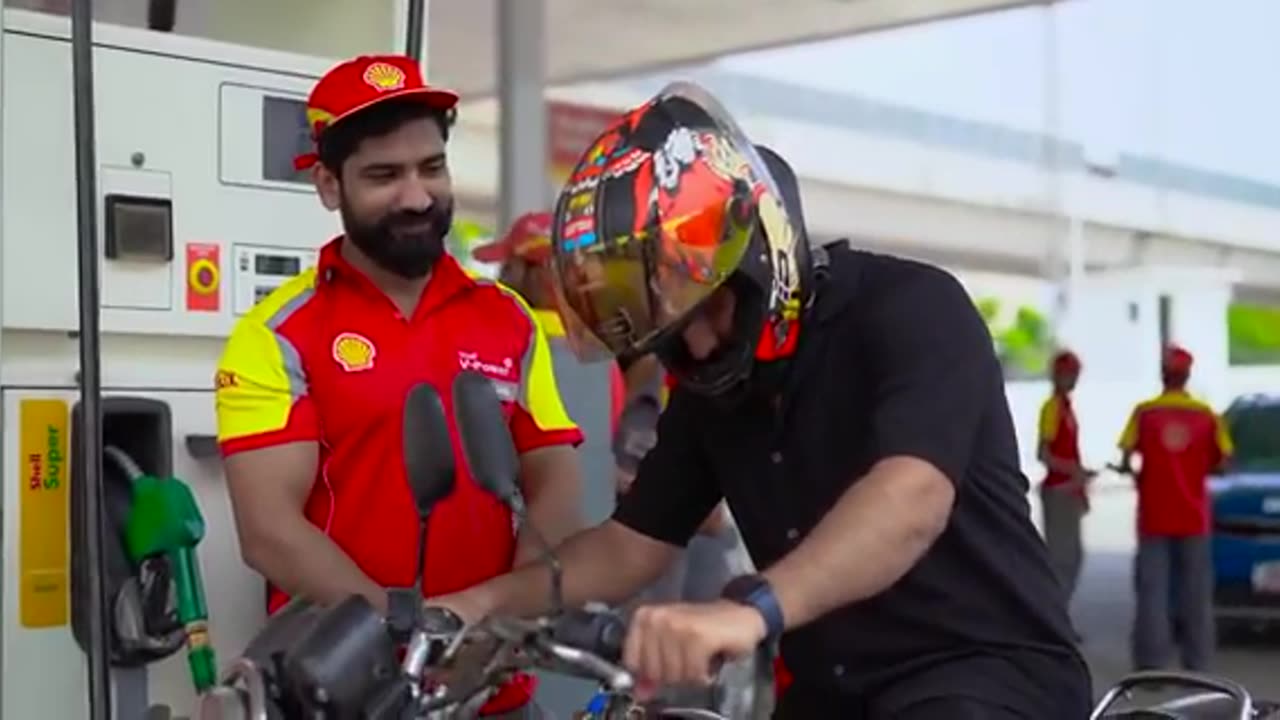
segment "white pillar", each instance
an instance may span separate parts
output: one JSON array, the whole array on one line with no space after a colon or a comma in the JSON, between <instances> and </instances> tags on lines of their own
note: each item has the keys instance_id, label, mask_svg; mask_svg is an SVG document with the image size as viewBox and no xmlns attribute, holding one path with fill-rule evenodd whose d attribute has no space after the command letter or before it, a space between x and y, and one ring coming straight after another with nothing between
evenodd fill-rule
<instances>
[{"instance_id":1,"label":"white pillar","mask_svg":"<svg viewBox=\"0 0 1280 720\"><path fill-rule=\"evenodd\" d=\"M544 0L499 0L497 7L497 29L500 168L499 232L504 231L521 213L547 209L550 202L547 179L547 123L544 97L545 77L545 15Z\"/></svg>"}]
</instances>

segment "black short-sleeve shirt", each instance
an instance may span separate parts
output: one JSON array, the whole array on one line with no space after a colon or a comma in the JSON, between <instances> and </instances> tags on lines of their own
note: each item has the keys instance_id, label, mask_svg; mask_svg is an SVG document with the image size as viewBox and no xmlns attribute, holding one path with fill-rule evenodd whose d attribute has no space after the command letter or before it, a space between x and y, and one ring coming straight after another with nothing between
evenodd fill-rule
<instances>
[{"instance_id":1,"label":"black short-sleeve shirt","mask_svg":"<svg viewBox=\"0 0 1280 720\"><path fill-rule=\"evenodd\" d=\"M1003 378L989 332L965 290L954 277L930 265L852 250L842 245L828 247L829 262L813 306L803 320L800 346L776 392L730 410L676 389L658 427L658 444L642 462L636 481L616 511L614 518L640 533L683 546L719 499L726 498L757 567L767 568L799 544L839 497L880 459L907 455L930 462L957 485L956 501L947 528L918 564L900 581L876 597L843 608L783 636L783 656L797 679L843 692L864 693L922 667L973 654L1022 652L1059 658L1072 668L1083 668L1073 644L1062 591L1051 570L1044 545L1032 523Z\"/></svg>"}]
</instances>

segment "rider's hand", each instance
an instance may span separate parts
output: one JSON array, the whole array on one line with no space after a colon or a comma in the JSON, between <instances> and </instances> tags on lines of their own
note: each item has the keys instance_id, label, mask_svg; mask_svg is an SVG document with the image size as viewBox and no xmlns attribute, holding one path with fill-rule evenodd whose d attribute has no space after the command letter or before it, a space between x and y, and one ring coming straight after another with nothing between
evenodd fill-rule
<instances>
[{"instance_id":1,"label":"rider's hand","mask_svg":"<svg viewBox=\"0 0 1280 720\"><path fill-rule=\"evenodd\" d=\"M623 659L625 666L639 678L641 690L654 690L663 685L696 683L709 684L714 680L715 664L721 661L732 661L746 656L753 652L766 636L765 621L754 608L719 599L710 603L643 606L637 609L631 621L625 645Z\"/></svg>"}]
</instances>

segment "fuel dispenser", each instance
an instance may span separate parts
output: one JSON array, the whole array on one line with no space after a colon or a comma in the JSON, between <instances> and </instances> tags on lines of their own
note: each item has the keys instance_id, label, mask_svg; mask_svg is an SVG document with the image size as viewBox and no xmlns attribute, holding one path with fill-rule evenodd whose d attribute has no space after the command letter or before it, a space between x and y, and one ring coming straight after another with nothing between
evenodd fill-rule
<instances>
[{"instance_id":1,"label":"fuel dispenser","mask_svg":"<svg viewBox=\"0 0 1280 720\"><path fill-rule=\"evenodd\" d=\"M339 231L338 221L318 204L308 177L295 173L291 160L309 141L303 101L314 81L335 62L148 30L97 24L93 27L90 153L77 152L73 87L82 88L83 72L73 73L72 31L68 18L5 8L0 43L0 164L0 449L3 615L0 632L0 719L190 717L197 688L215 672L214 658L235 659L265 619L263 580L242 563L215 441L214 367L232 323L266 293L314 263L319 244ZM96 252L79 271L96 269L98 312L81 312L75 275L82 241L77 243L77 178L94 178L88 189L96 216ZM75 449L101 433L101 467ZM101 544L96 542L93 517L102 518ZM388 41L385 52L401 41L387 28ZM81 330L99 343L81 347ZM86 489L96 483L102 494L91 498Z\"/></svg>"}]
</instances>

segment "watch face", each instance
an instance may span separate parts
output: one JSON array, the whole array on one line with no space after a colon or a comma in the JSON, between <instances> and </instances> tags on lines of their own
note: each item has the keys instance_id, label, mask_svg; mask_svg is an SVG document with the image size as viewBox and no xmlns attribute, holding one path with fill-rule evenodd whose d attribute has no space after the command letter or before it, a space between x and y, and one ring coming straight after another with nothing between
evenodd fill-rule
<instances>
[{"instance_id":1,"label":"watch face","mask_svg":"<svg viewBox=\"0 0 1280 720\"><path fill-rule=\"evenodd\" d=\"M750 596L762 587L767 587L767 582L758 575L742 575L731 580L725 587L722 593L723 597L741 602L746 602Z\"/></svg>"},{"instance_id":2,"label":"watch face","mask_svg":"<svg viewBox=\"0 0 1280 720\"><path fill-rule=\"evenodd\" d=\"M781 610L767 580L755 574L736 577L726 585L722 594L723 598L751 607L758 611L764 619L769 636L766 641L774 639L783 632L784 626Z\"/></svg>"}]
</instances>

